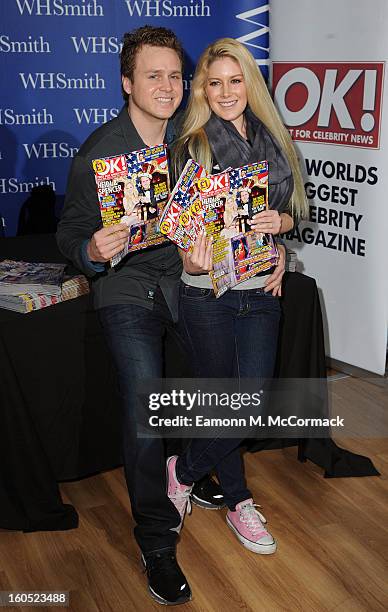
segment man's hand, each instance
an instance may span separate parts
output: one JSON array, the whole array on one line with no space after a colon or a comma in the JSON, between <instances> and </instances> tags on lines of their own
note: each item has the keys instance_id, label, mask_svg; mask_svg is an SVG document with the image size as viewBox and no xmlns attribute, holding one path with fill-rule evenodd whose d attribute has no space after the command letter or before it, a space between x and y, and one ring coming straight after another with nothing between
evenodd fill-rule
<instances>
[{"instance_id":1,"label":"man's hand","mask_svg":"<svg viewBox=\"0 0 388 612\"><path fill-rule=\"evenodd\" d=\"M261 212L256 214L255 214L249 222L252 229L259 232L264 233L275 234L279 234L281 227L281 217L277 210L265 210Z\"/></svg>"},{"instance_id":2,"label":"man's hand","mask_svg":"<svg viewBox=\"0 0 388 612\"><path fill-rule=\"evenodd\" d=\"M212 261L213 247L212 238L207 236L203 230L197 238L191 251L183 255L183 265L186 272L193 275L206 273L212 270Z\"/></svg>"},{"instance_id":3,"label":"man's hand","mask_svg":"<svg viewBox=\"0 0 388 612\"><path fill-rule=\"evenodd\" d=\"M88 244L87 249L87 254L90 261L104 263L110 260L115 255L121 251L128 242L129 230L128 226L121 224L116 224L112 226L103 228L95 232Z\"/></svg>"},{"instance_id":4,"label":"man's hand","mask_svg":"<svg viewBox=\"0 0 388 612\"><path fill-rule=\"evenodd\" d=\"M285 270L285 256L286 250L283 245L277 245L279 253L279 260L277 265L273 273L269 277L266 282L264 289L265 293L271 291L273 296L281 297L281 286L282 278L284 274Z\"/></svg>"}]
</instances>

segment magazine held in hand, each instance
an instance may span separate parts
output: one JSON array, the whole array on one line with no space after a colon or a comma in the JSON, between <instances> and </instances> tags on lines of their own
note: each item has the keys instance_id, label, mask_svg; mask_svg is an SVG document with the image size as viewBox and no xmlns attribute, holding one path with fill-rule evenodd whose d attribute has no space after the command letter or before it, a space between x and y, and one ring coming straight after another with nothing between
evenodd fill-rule
<instances>
[{"instance_id":1,"label":"magazine held in hand","mask_svg":"<svg viewBox=\"0 0 388 612\"><path fill-rule=\"evenodd\" d=\"M268 164L265 160L215 175L207 175L204 169L193 160L189 159L171 195L161 219L160 231L185 251L190 249L200 231L204 228L207 234L213 236L213 270L209 273L216 297L220 297L227 290L259 273L271 269L278 261L278 252L272 235L258 232L251 229L250 220L254 215L268 208Z\"/></svg>"},{"instance_id":2,"label":"magazine held in hand","mask_svg":"<svg viewBox=\"0 0 388 612\"><path fill-rule=\"evenodd\" d=\"M160 231L179 247L186 251L190 248L195 241L196 237L204 226L202 201L199 195L199 191L197 186L200 179L205 177L206 173L202 166L193 160L189 160L186 165L175 186L160 220Z\"/></svg>"},{"instance_id":3,"label":"magazine held in hand","mask_svg":"<svg viewBox=\"0 0 388 612\"><path fill-rule=\"evenodd\" d=\"M159 222L161 214L167 202L169 194L169 178L166 146L162 144L154 147L147 148L127 154L93 160L92 164L95 176L102 220L104 228L119 223L126 224L129 228L129 236L128 243L123 250L111 259L111 266L115 265L129 252L157 245L167 240L159 231Z\"/></svg>"}]
</instances>

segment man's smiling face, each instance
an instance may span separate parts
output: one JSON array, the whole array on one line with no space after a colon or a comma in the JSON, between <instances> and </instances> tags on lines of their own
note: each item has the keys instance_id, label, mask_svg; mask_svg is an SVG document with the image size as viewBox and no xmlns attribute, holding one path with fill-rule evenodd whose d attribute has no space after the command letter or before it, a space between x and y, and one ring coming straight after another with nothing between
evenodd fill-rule
<instances>
[{"instance_id":1,"label":"man's smiling face","mask_svg":"<svg viewBox=\"0 0 388 612\"><path fill-rule=\"evenodd\" d=\"M154 119L166 120L171 117L180 104L183 94L182 69L180 58L175 50L165 47L158 47L145 45L137 52L134 72L132 81L127 77L123 77L123 88L129 95L129 111L130 115L142 116L145 120Z\"/></svg>"},{"instance_id":2,"label":"man's smiling face","mask_svg":"<svg viewBox=\"0 0 388 612\"><path fill-rule=\"evenodd\" d=\"M146 191L150 189L150 178L146 176L141 176L140 180L141 186Z\"/></svg>"}]
</instances>

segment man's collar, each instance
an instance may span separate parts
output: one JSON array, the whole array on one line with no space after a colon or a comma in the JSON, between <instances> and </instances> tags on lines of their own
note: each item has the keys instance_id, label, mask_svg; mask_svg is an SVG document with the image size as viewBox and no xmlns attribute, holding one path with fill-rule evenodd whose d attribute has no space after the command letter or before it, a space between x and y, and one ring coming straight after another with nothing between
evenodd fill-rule
<instances>
[{"instance_id":1,"label":"man's collar","mask_svg":"<svg viewBox=\"0 0 388 612\"><path fill-rule=\"evenodd\" d=\"M118 117L121 129L128 147L128 151L134 151L146 148L147 145L143 142L134 125L129 115L128 111L128 107L124 105L120 112Z\"/></svg>"},{"instance_id":2,"label":"man's collar","mask_svg":"<svg viewBox=\"0 0 388 612\"><path fill-rule=\"evenodd\" d=\"M125 104L119 113L118 117L121 129L128 146L128 151L133 151L147 148L147 145L143 142L132 121L128 112L128 108ZM170 118L167 124L166 133L164 138L164 142L169 145L173 142L176 136L174 123Z\"/></svg>"},{"instance_id":3,"label":"man's collar","mask_svg":"<svg viewBox=\"0 0 388 612\"><path fill-rule=\"evenodd\" d=\"M167 145L171 145L174 140L175 140L176 136L176 131L173 119L169 119L167 125L166 131L165 138L164 140Z\"/></svg>"}]
</instances>

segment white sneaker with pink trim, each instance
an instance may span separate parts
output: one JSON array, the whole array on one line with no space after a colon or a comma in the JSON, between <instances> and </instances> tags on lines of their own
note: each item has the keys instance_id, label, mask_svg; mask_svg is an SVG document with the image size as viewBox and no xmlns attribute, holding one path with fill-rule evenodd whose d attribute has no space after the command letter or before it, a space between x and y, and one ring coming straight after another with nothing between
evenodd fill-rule
<instances>
[{"instance_id":1,"label":"white sneaker with pink trim","mask_svg":"<svg viewBox=\"0 0 388 612\"><path fill-rule=\"evenodd\" d=\"M272 536L266 529L262 523L266 523L266 519L256 508L261 507L253 503L253 499L248 499L236 505L235 511L229 510L226 517L227 524L234 532L241 543L248 549L253 552L261 554L271 554L275 552L277 547L275 540Z\"/></svg>"},{"instance_id":2,"label":"white sneaker with pink trim","mask_svg":"<svg viewBox=\"0 0 388 612\"><path fill-rule=\"evenodd\" d=\"M190 496L193 486L190 486L179 483L176 474L175 468L178 457L177 455L167 458L167 495L174 505L180 514L181 520L180 524L176 529L177 533L179 533L181 529L186 511L186 508L189 514L191 513L191 507Z\"/></svg>"}]
</instances>

